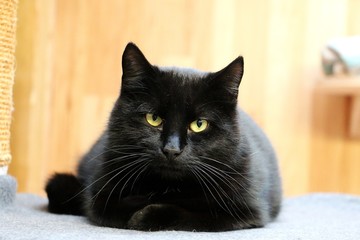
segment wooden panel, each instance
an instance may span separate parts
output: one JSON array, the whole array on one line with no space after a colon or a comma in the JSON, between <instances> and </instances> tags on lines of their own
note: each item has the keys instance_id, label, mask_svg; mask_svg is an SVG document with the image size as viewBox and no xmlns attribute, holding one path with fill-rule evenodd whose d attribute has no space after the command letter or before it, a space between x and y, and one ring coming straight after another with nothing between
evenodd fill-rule
<instances>
[{"instance_id":1,"label":"wooden panel","mask_svg":"<svg viewBox=\"0 0 360 240\"><path fill-rule=\"evenodd\" d=\"M335 75L330 77L324 77L320 80L316 86L317 90L323 94L334 95L338 95L350 98L350 117L348 125L349 135L350 137L360 139L360 77L339 76Z\"/></svg>"},{"instance_id":2,"label":"wooden panel","mask_svg":"<svg viewBox=\"0 0 360 240\"><path fill-rule=\"evenodd\" d=\"M196 67L205 70L219 70L239 55L245 56L245 73L240 92L240 103L267 132L277 151L280 161L286 195L295 195L313 191L340 191L360 194L360 141L347 137L350 104L347 99L326 97L313 91L320 72L320 51L329 38L350 34L360 34L360 24L356 0L311 0L297 1L275 0L240 1L203 0L199 1L153 0L107 0L106 4L96 0L35 0L30 1L20 1L17 58L17 75L14 95L16 111L14 117L12 147L14 159L9 171L18 178L20 191L29 191L43 194L42 188L49 174L55 171L73 171L79 158L104 128L108 114L119 91L121 71L121 53L127 42L133 41L139 45L151 62L161 65L175 65Z\"/></svg>"},{"instance_id":3,"label":"wooden panel","mask_svg":"<svg viewBox=\"0 0 360 240\"><path fill-rule=\"evenodd\" d=\"M343 186L343 182L346 176L346 172L344 171L346 158L344 159L346 140L346 131L344 131L348 117L344 114L338 114L345 112L347 103L346 99L337 96L328 96L318 92L314 99L314 114L313 118L314 124L314 135L312 145L313 149L311 158L310 177L311 182L310 189L312 191L344 191Z\"/></svg>"},{"instance_id":4,"label":"wooden panel","mask_svg":"<svg viewBox=\"0 0 360 240\"><path fill-rule=\"evenodd\" d=\"M351 98L351 103L350 118L351 118L349 122L350 125L349 130L349 136L358 139L360 139L360 93L359 95L353 96Z\"/></svg>"},{"instance_id":5,"label":"wooden panel","mask_svg":"<svg viewBox=\"0 0 360 240\"><path fill-rule=\"evenodd\" d=\"M48 136L49 130L55 127L50 125L49 119L52 113L52 108L50 100L51 88L53 75L52 68L54 56L52 50L54 26L54 1L20 1L18 12L19 17L17 35L18 40L16 52L17 64L14 92L15 110L13 118L12 131L12 151L14 160L10 167L10 172L18 178L19 191L27 191L40 192L41 186L45 179L45 174L48 175L47 160L50 143Z\"/></svg>"}]
</instances>

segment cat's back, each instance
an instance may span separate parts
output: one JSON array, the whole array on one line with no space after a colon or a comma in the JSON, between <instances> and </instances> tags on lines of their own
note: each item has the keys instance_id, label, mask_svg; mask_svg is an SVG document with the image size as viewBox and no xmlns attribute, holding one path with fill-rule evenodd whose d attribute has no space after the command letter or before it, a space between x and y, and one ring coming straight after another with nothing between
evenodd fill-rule
<instances>
[{"instance_id":1,"label":"cat's back","mask_svg":"<svg viewBox=\"0 0 360 240\"><path fill-rule=\"evenodd\" d=\"M276 217L280 209L282 194L282 190L277 158L276 154L269 140L263 131L247 113L240 109L238 109L238 120L240 135L240 148L245 147L246 149L250 165L250 170L254 179L254 184L261 183L254 187L258 190L260 195L259 197L266 200L264 203L265 207L269 209L271 219L272 218Z\"/></svg>"},{"instance_id":2,"label":"cat's back","mask_svg":"<svg viewBox=\"0 0 360 240\"><path fill-rule=\"evenodd\" d=\"M246 141L250 146L248 147L254 148L270 157L276 157L272 146L269 140L263 131L247 113L242 110L243 109L238 108L238 121L241 141Z\"/></svg>"}]
</instances>

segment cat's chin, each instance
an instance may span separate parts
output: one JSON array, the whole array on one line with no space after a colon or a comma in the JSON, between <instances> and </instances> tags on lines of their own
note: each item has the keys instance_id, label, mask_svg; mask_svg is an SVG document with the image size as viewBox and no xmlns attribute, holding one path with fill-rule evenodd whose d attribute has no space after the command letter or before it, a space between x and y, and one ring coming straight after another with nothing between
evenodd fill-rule
<instances>
[{"instance_id":1,"label":"cat's chin","mask_svg":"<svg viewBox=\"0 0 360 240\"><path fill-rule=\"evenodd\" d=\"M162 178L175 180L176 179L180 179L184 177L187 173L187 172L184 166L182 166L182 164L175 162L177 161L168 162L164 161L166 162L157 162L151 166L151 171L157 175L162 177Z\"/></svg>"}]
</instances>

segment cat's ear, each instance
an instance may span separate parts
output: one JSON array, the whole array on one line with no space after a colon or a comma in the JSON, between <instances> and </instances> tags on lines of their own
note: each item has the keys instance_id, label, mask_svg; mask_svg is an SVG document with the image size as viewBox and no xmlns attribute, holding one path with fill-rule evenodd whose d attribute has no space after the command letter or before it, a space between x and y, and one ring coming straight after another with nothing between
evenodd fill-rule
<instances>
[{"instance_id":1,"label":"cat's ear","mask_svg":"<svg viewBox=\"0 0 360 240\"><path fill-rule=\"evenodd\" d=\"M122 85L127 84L133 85L131 84L136 84L135 82L131 83L131 81L138 81L153 73L153 68L152 66L145 57L139 48L133 43L128 43L124 51L122 58L122 65L123 75L122 79L123 81Z\"/></svg>"},{"instance_id":2,"label":"cat's ear","mask_svg":"<svg viewBox=\"0 0 360 240\"><path fill-rule=\"evenodd\" d=\"M226 91L223 93L225 98L226 97L233 101L237 101L238 90L243 74L244 64L243 57L239 56L223 69L215 73L215 75L213 79L212 78L213 86L213 87L219 90Z\"/></svg>"}]
</instances>

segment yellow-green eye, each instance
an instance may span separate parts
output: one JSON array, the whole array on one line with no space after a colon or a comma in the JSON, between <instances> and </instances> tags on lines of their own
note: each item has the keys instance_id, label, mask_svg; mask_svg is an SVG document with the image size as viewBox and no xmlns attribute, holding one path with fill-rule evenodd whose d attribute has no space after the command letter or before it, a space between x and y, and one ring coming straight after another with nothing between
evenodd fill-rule
<instances>
[{"instance_id":1,"label":"yellow-green eye","mask_svg":"<svg viewBox=\"0 0 360 240\"><path fill-rule=\"evenodd\" d=\"M191 130L196 133L204 131L208 126L208 121L207 121L203 119L198 119L196 120L192 122L191 121L190 128Z\"/></svg>"},{"instance_id":2,"label":"yellow-green eye","mask_svg":"<svg viewBox=\"0 0 360 240\"><path fill-rule=\"evenodd\" d=\"M163 121L158 115L150 113L147 113L146 116L146 120L151 126L156 127L160 126L161 125Z\"/></svg>"}]
</instances>

